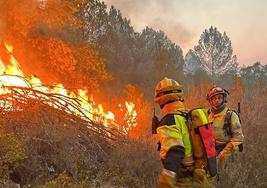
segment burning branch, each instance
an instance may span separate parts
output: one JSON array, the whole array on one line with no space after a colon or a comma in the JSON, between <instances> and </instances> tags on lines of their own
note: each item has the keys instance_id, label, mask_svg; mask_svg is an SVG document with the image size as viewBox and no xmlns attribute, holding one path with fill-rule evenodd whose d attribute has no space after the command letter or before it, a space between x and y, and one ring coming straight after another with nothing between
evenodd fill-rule
<instances>
[{"instance_id":1,"label":"burning branch","mask_svg":"<svg viewBox=\"0 0 267 188\"><path fill-rule=\"evenodd\" d=\"M85 126L87 129L96 134L100 134L106 138L113 140L123 135L117 130L118 126L116 122L105 118L103 115L91 112L83 108L81 104L82 103L81 99L73 98L60 94L47 92L35 89L31 87L14 86L10 86L2 85L0 91L0 111L4 114L8 112L15 112L22 111L26 108L30 109L30 108L34 109L37 105L40 108L48 108L56 114L64 115L65 118L74 123L78 123ZM3 75L2 76L6 77L6 76L18 79L24 79L22 80L28 84L25 84L31 86L25 79L19 76ZM0 81L1 84L1 78Z\"/></svg>"}]
</instances>

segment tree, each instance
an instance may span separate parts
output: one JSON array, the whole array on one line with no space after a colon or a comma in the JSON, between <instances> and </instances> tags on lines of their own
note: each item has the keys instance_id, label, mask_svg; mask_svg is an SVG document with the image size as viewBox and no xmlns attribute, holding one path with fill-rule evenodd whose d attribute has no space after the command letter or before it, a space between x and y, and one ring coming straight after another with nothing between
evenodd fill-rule
<instances>
[{"instance_id":1,"label":"tree","mask_svg":"<svg viewBox=\"0 0 267 188\"><path fill-rule=\"evenodd\" d=\"M222 34L218 31L216 27L212 27L207 30L205 30L202 34L199 41L197 47L196 45L192 51L195 56L199 59L201 63L201 67L209 74L211 75L214 80L215 76L219 76L223 74L228 72L237 73L237 65L238 65L236 56L234 55L233 57L233 51L229 37L227 36L225 32Z\"/></svg>"},{"instance_id":2,"label":"tree","mask_svg":"<svg viewBox=\"0 0 267 188\"><path fill-rule=\"evenodd\" d=\"M127 80L127 78L131 78L132 73L135 71L135 61L133 57L133 53L135 42L135 33L133 28L130 23L130 21L122 16L121 12L112 6L109 11L108 20L108 29L106 35L102 39L99 44L101 48L102 54L106 57L108 61L107 68L114 76L118 78Z\"/></svg>"},{"instance_id":3,"label":"tree","mask_svg":"<svg viewBox=\"0 0 267 188\"><path fill-rule=\"evenodd\" d=\"M70 88L83 87L94 87L99 86L100 82L108 80L110 77L106 70L106 61L100 55L97 48L83 41L82 34L82 21L79 15L85 7L85 0L75 0L71 1L57 0L45 0L41 1L31 0L10 0L0 4L4 7L0 7L0 11L6 26L3 30L4 36L4 42L8 42L14 47L13 54L19 62L23 71L26 76L36 75L42 80L44 84L50 84L61 83Z\"/></svg>"},{"instance_id":4,"label":"tree","mask_svg":"<svg viewBox=\"0 0 267 188\"><path fill-rule=\"evenodd\" d=\"M201 70L203 71L202 67L201 62L198 57L193 51L191 48L185 56L184 72L187 74L194 74L198 71Z\"/></svg>"},{"instance_id":5,"label":"tree","mask_svg":"<svg viewBox=\"0 0 267 188\"><path fill-rule=\"evenodd\" d=\"M244 84L248 87L252 89L254 88L256 83L259 82L259 84L263 87L267 88L267 82L266 84L267 76L267 65L263 65L259 62L257 62L250 66L244 67L243 66L240 70L240 75Z\"/></svg>"},{"instance_id":6,"label":"tree","mask_svg":"<svg viewBox=\"0 0 267 188\"><path fill-rule=\"evenodd\" d=\"M257 62L250 66L244 67L243 66L240 70L240 74L242 77L246 77L252 79L250 78L257 79L261 79L265 80L267 75L267 65L263 65L259 62Z\"/></svg>"},{"instance_id":7,"label":"tree","mask_svg":"<svg viewBox=\"0 0 267 188\"><path fill-rule=\"evenodd\" d=\"M60 0L45 0L41 1L31 0L10 0L0 4L4 7L0 7L0 11L3 11L4 22L6 26L5 28L5 35L11 34L11 36L15 34L17 37L21 35L24 37L32 36L32 29L35 28L35 32L39 31L38 35L39 34L45 34L49 31L53 30L55 28L61 28L70 25L74 26L77 23L73 15L77 11L73 3L68 1Z\"/></svg>"},{"instance_id":8,"label":"tree","mask_svg":"<svg viewBox=\"0 0 267 188\"><path fill-rule=\"evenodd\" d=\"M182 79L184 75L183 74L183 69L184 61L182 51L180 47L168 39L168 38L163 31L156 31L151 28L146 27L143 31L140 36L145 42L145 46L147 54L149 54L151 60L153 72L151 76L156 80L162 79L162 78L166 76L169 77L176 79Z\"/></svg>"},{"instance_id":9,"label":"tree","mask_svg":"<svg viewBox=\"0 0 267 188\"><path fill-rule=\"evenodd\" d=\"M83 0L75 5L78 7L78 11L77 16L82 22L81 32L82 36L81 35L83 42L84 40L92 44L98 44L101 39L106 35L108 28L108 17L107 6L103 3L105 2L101 2L98 0L91 0L89 1Z\"/></svg>"},{"instance_id":10,"label":"tree","mask_svg":"<svg viewBox=\"0 0 267 188\"><path fill-rule=\"evenodd\" d=\"M182 51L180 47L169 40L163 31L156 31L151 28L146 28L140 33L134 31L133 27L128 19L123 17L120 11L112 6L108 12L105 4L99 2L99 0L93 0L82 4L78 15L83 21L83 26L82 27L84 40L85 40L94 46L98 47L101 53L102 57L104 57L107 63L107 69L113 78L112 83L107 83L105 87L114 95L115 94L121 93L120 89L129 82L140 86L150 92L157 82L165 76L177 79L183 78L184 76L182 69L184 63ZM115 91L119 93L112 93Z\"/></svg>"}]
</instances>

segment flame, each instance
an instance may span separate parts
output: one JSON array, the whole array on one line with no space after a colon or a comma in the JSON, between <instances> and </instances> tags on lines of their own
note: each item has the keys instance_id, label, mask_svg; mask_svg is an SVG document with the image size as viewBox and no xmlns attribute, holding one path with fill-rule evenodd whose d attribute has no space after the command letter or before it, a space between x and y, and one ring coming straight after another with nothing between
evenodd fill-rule
<instances>
[{"instance_id":1,"label":"flame","mask_svg":"<svg viewBox=\"0 0 267 188\"><path fill-rule=\"evenodd\" d=\"M4 74L6 71L6 69L1 58L0 59L0 74Z\"/></svg>"},{"instance_id":2,"label":"flame","mask_svg":"<svg viewBox=\"0 0 267 188\"><path fill-rule=\"evenodd\" d=\"M9 56L9 58L10 64L5 67L3 62L0 57L0 72L1 74L5 73L11 75L15 75L24 76L23 73L20 68L19 64L17 60L13 55L12 52L13 54L13 46L7 43L4 44L4 45Z\"/></svg>"},{"instance_id":3,"label":"flame","mask_svg":"<svg viewBox=\"0 0 267 188\"><path fill-rule=\"evenodd\" d=\"M129 128L136 127L137 123L136 121L137 117L137 114L135 110L135 105L131 102L126 101L125 104L127 111L125 115L125 118L124 118L127 123L128 126L124 128L126 129L123 131L127 132L131 129Z\"/></svg>"},{"instance_id":4,"label":"flame","mask_svg":"<svg viewBox=\"0 0 267 188\"><path fill-rule=\"evenodd\" d=\"M3 44L5 45L5 47L9 53L12 53L13 51L13 46L7 43Z\"/></svg>"},{"instance_id":5,"label":"flame","mask_svg":"<svg viewBox=\"0 0 267 188\"><path fill-rule=\"evenodd\" d=\"M60 83L55 85L53 88L49 87L43 85L41 80L36 76L33 75L29 78L25 78L22 70L21 70L19 62L13 54L13 46L5 42L5 52L9 57L9 64L5 65L0 56L0 95L5 94L11 92L3 86L19 86L23 87L30 88L47 93L59 94L74 99L72 98L78 99L81 108L79 112L77 109L71 108L73 113L77 115L81 115L81 113L91 120L101 122L104 126L108 126L119 127L115 120L115 115L111 112L105 112L102 105L94 102L93 96L88 97L88 91L83 89L78 89L77 94L64 88L64 85ZM124 119L126 124L122 130L127 134L131 127L136 126L136 119L137 115L134 104L126 101L125 104L126 110ZM121 103L119 106L122 112L123 111ZM50 105L56 108L58 108L51 103ZM65 105L63 101L63 105Z\"/></svg>"}]
</instances>

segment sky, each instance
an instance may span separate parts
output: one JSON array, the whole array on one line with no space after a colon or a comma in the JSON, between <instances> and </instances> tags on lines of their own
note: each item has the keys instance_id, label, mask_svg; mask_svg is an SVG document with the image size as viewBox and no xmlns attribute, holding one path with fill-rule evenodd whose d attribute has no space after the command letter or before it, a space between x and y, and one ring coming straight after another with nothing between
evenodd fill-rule
<instances>
[{"instance_id":1,"label":"sky","mask_svg":"<svg viewBox=\"0 0 267 188\"><path fill-rule=\"evenodd\" d=\"M233 53L237 55L238 61L241 65L251 65L258 61L259 61L263 64L267 64L267 0L103 0L109 7L113 5L122 12L123 16L131 20L131 23L136 31L141 31L147 26L151 27L156 30L162 30L169 38L183 49L184 55L192 48L196 45L203 31L213 26L218 28L221 33L226 32L226 33L232 42Z\"/></svg>"}]
</instances>

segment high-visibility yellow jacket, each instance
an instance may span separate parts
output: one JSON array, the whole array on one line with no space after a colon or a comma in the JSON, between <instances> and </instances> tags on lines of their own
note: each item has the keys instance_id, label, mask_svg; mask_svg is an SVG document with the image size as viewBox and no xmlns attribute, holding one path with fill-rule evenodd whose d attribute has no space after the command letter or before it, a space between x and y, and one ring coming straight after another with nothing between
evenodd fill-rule
<instances>
[{"instance_id":1,"label":"high-visibility yellow jacket","mask_svg":"<svg viewBox=\"0 0 267 188\"><path fill-rule=\"evenodd\" d=\"M223 111L220 112L215 114L216 113L211 112L208 117L209 122L213 122L214 133L215 133L216 146L218 146L226 144L231 143L233 147L233 149L237 149L239 144L243 143L244 136L243 135L240 121L238 116L233 110L231 117L231 125L232 138L231 136L226 134L225 130L223 129L225 122L225 118L226 114L229 109L228 107L225 107Z\"/></svg>"},{"instance_id":2,"label":"high-visibility yellow jacket","mask_svg":"<svg viewBox=\"0 0 267 188\"><path fill-rule=\"evenodd\" d=\"M167 104L163 107L162 112L164 116L160 122L161 126L157 128L157 133L159 137L159 140L161 144L160 155L161 159L165 159L168 151L171 147L176 146L181 146L184 148L185 156L183 161L182 162L184 165L189 166L193 164L192 150L192 146L190 142L190 136L187 125L186 124L186 120L183 116L177 115L179 109L181 111L186 111L184 106L182 102L178 101L176 101L171 103Z\"/></svg>"}]
</instances>

